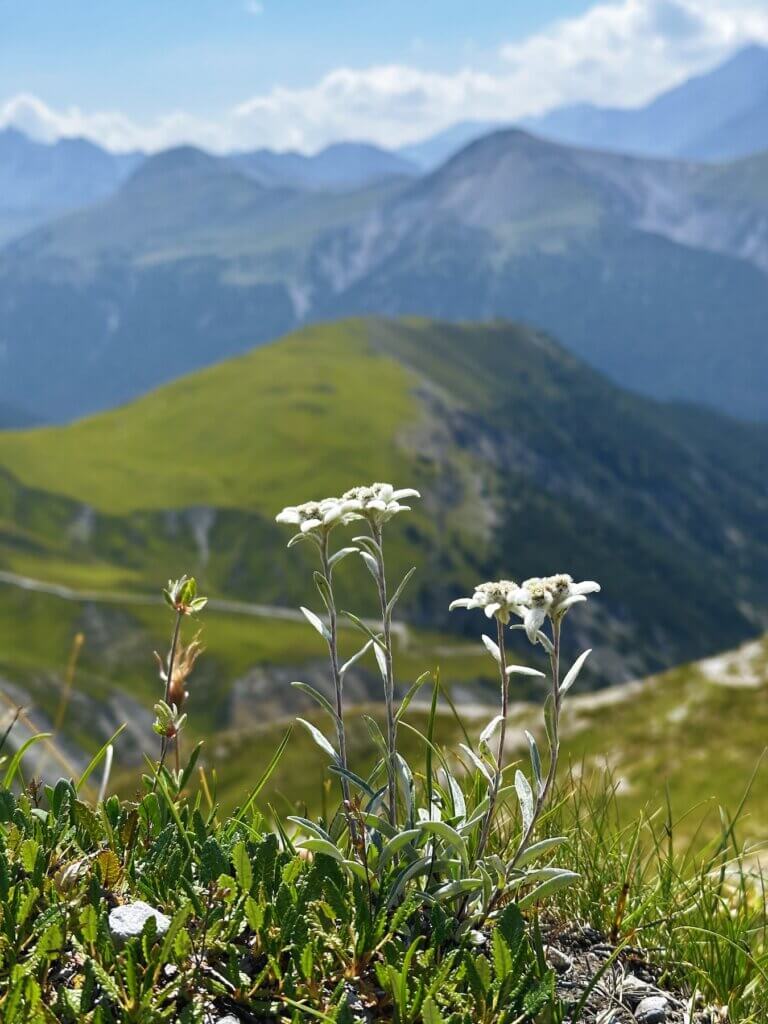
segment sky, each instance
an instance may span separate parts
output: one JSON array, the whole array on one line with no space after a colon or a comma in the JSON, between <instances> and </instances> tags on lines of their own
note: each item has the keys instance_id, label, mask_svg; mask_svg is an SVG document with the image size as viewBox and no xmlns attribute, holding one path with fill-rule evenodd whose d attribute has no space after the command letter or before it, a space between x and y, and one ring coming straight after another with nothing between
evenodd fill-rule
<instances>
[{"instance_id":1,"label":"sky","mask_svg":"<svg viewBox=\"0 0 768 1024\"><path fill-rule=\"evenodd\" d=\"M560 105L583 101L622 106L636 105L720 61L746 42L768 42L768 0L439 0L0 0L0 127L12 125L43 141L80 134L115 150L158 149L188 141L218 152L264 146L310 152L341 139L369 140L391 148L418 140L459 120L510 121Z\"/></svg>"}]
</instances>

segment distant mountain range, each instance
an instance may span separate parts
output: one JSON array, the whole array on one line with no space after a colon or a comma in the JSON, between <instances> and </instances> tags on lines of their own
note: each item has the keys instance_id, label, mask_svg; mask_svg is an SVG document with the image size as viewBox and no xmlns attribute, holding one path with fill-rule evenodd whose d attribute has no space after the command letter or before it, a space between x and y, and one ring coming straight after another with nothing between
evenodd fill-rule
<instances>
[{"instance_id":1,"label":"distant mountain range","mask_svg":"<svg viewBox=\"0 0 768 1024\"><path fill-rule=\"evenodd\" d=\"M420 173L420 167L415 161L368 143L341 142L326 147L310 157L297 152L277 152L265 149L234 155L230 158L235 166L262 185L316 189L347 189L361 187L392 177L402 176L411 177Z\"/></svg>"},{"instance_id":2,"label":"distant mountain range","mask_svg":"<svg viewBox=\"0 0 768 1024\"><path fill-rule=\"evenodd\" d=\"M608 108L585 104L556 109L542 116L525 119L522 124L532 131L570 144L648 156L673 157L710 161L730 160L768 149L768 49L754 45L741 50L723 64L664 93L648 104L638 108Z\"/></svg>"},{"instance_id":3,"label":"distant mountain range","mask_svg":"<svg viewBox=\"0 0 768 1024\"><path fill-rule=\"evenodd\" d=\"M64 420L114 405L173 378L268 340L309 321L362 313L420 314L457 320L517 317L550 331L576 353L623 385L653 396L705 402L741 418L768 419L766 324L768 320L768 154L720 167L642 159L565 147L513 130L486 136L468 146L434 173L413 180L399 175L353 191L265 186L242 173L229 162L186 146L145 160L111 198L46 225L0 250L0 400L21 405L41 419Z\"/></svg>"},{"instance_id":4,"label":"distant mountain range","mask_svg":"<svg viewBox=\"0 0 768 1024\"><path fill-rule=\"evenodd\" d=\"M756 632L768 622L768 540L763 528L768 510L768 427L738 424L711 412L644 399L618 388L541 333L509 323L473 326L415 320L359 319L307 328L287 338L173 383L125 407L64 427L0 434L0 568L90 589L150 592L171 573L195 572L208 593L289 607L311 601L311 577L297 569L306 553L285 547L289 534L273 520L281 505L340 491L364 480L385 479L423 491L410 516L392 525L388 547L393 579L418 564L402 612L413 623L477 634L483 623L447 613L450 598L499 573L517 578L560 570L601 581L604 592L568 629L574 643L593 646L600 680L612 682L720 649ZM373 597L360 564L338 575L343 608ZM118 621L108 639L119 650L124 638Z\"/></svg>"},{"instance_id":5,"label":"distant mountain range","mask_svg":"<svg viewBox=\"0 0 768 1024\"><path fill-rule=\"evenodd\" d=\"M62 139L53 144L37 143L12 127L0 131L0 242L71 210L91 204L111 195L144 158L142 154L114 154L84 139Z\"/></svg>"},{"instance_id":6,"label":"distant mountain range","mask_svg":"<svg viewBox=\"0 0 768 1024\"><path fill-rule=\"evenodd\" d=\"M641 155L709 161L729 160L768 149L768 49L754 44L743 49L715 69L690 80L638 108L603 108L588 103L558 108L540 116L523 119L519 125L536 134L575 145ZM141 153L113 154L84 139L63 139L52 145L35 142L11 127L0 132L0 243L65 212L110 196L147 155ZM229 158L237 168L264 186L341 190L362 187L387 179L432 171L468 144L482 136L510 126L498 121L461 121L419 142L391 151L366 142L337 142L312 155L261 149L231 154Z\"/></svg>"}]
</instances>

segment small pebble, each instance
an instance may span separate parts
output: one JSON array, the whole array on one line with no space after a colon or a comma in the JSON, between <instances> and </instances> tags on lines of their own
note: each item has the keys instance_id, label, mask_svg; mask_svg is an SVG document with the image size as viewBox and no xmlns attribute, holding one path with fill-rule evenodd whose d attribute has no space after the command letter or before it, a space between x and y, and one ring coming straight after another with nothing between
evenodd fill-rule
<instances>
[{"instance_id":1,"label":"small pebble","mask_svg":"<svg viewBox=\"0 0 768 1024\"><path fill-rule=\"evenodd\" d=\"M648 983L635 976L630 974L623 979L621 987L622 997L622 1001L631 1007L637 1005L641 1000L647 996L650 987Z\"/></svg>"},{"instance_id":2,"label":"small pebble","mask_svg":"<svg viewBox=\"0 0 768 1024\"><path fill-rule=\"evenodd\" d=\"M158 937L166 933L170 925L170 918L141 900L135 902L119 906L110 911L109 918L109 928L113 939L122 942L140 935L146 923L150 918L154 918Z\"/></svg>"},{"instance_id":3,"label":"small pebble","mask_svg":"<svg viewBox=\"0 0 768 1024\"><path fill-rule=\"evenodd\" d=\"M650 996L645 998L640 1002L635 1011L635 1017L638 1024L664 1024L667 1018L667 1010L668 1002L666 998L662 996Z\"/></svg>"},{"instance_id":4,"label":"small pebble","mask_svg":"<svg viewBox=\"0 0 768 1024\"><path fill-rule=\"evenodd\" d=\"M559 973L564 973L570 970L573 965L571 958L556 947L552 946L546 947L545 956L550 965Z\"/></svg>"}]
</instances>

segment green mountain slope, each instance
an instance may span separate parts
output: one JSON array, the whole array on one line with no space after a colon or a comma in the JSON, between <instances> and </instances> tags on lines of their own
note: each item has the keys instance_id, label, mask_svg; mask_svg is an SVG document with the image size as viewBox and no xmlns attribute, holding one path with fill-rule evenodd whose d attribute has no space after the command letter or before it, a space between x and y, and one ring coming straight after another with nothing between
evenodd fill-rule
<instances>
[{"instance_id":1,"label":"green mountain slope","mask_svg":"<svg viewBox=\"0 0 768 1024\"><path fill-rule=\"evenodd\" d=\"M765 473L768 432L701 411L656 403L624 393L541 334L510 324L471 326L373 319L312 327L247 355L176 382L123 408L66 427L0 434L0 569L95 589L151 590L170 575L193 570L212 594L291 607L311 598L296 550L285 551L286 533L272 521L281 505L342 490L363 480L384 479L420 487L425 497L408 520L393 527L390 554L395 575L419 565L403 609L413 623L476 633L479 624L447 614L448 602L482 579L501 574L520 578L561 569L602 582L606 593L573 641L598 647L599 679L615 681L731 646L766 623L768 551L762 528L768 501ZM339 576L345 605L370 593L361 566Z\"/></svg>"}]
</instances>

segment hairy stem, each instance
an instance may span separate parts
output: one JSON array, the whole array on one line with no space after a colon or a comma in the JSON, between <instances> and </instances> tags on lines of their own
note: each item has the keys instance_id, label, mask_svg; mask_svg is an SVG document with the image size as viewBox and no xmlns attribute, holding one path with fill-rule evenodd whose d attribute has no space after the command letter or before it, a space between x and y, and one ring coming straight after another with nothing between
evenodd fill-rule
<instances>
[{"instance_id":1,"label":"hairy stem","mask_svg":"<svg viewBox=\"0 0 768 1024\"><path fill-rule=\"evenodd\" d=\"M382 620L385 663L384 689L387 725L387 770L389 810L390 824L396 825L397 816L396 751L397 729L394 704L394 680L393 657L391 637L391 612L388 606L388 599L383 548L383 535L381 526L371 524L371 532L376 544L377 584Z\"/></svg>"},{"instance_id":2,"label":"hairy stem","mask_svg":"<svg viewBox=\"0 0 768 1024\"><path fill-rule=\"evenodd\" d=\"M321 548L321 561L323 574L328 584L328 605L330 638L328 642L329 656L335 697L336 725L340 761L343 768L348 769L343 700L343 678L340 671L338 649L338 629L337 614L332 583L332 569L330 562L328 534L323 537ZM349 814L350 793L348 779L341 775L341 786L345 809L345 813ZM350 832L354 834L352 820L349 816Z\"/></svg>"},{"instance_id":3,"label":"hairy stem","mask_svg":"<svg viewBox=\"0 0 768 1024\"><path fill-rule=\"evenodd\" d=\"M183 615L183 612L177 612L172 637L171 645L168 662L164 699L165 703L168 703L173 671L180 632L181 623ZM153 792L157 783L157 778L165 763L168 751L168 738L164 735L161 739L161 745L160 758L153 788ZM178 761L178 735L175 738Z\"/></svg>"},{"instance_id":4,"label":"hairy stem","mask_svg":"<svg viewBox=\"0 0 768 1024\"><path fill-rule=\"evenodd\" d=\"M501 719L496 760L496 771L489 796L489 804L482 828L476 856L481 857L487 844L490 834L503 773L503 764L507 724L509 685L509 678L507 674L505 643L503 625L501 620L497 618L497 638L500 655L499 664L501 684Z\"/></svg>"},{"instance_id":5,"label":"hairy stem","mask_svg":"<svg viewBox=\"0 0 768 1024\"><path fill-rule=\"evenodd\" d=\"M556 777L560 750L559 727L559 720L561 704L560 687L560 643L561 621L555 618L552 625L552 651L550 655L553 706L552 715L552 731L549 769L543 786L538 793L531 822L525 831L510 866L513 869L529 846L538 819L545 806Z\"/></svg>"}]
</instances>

